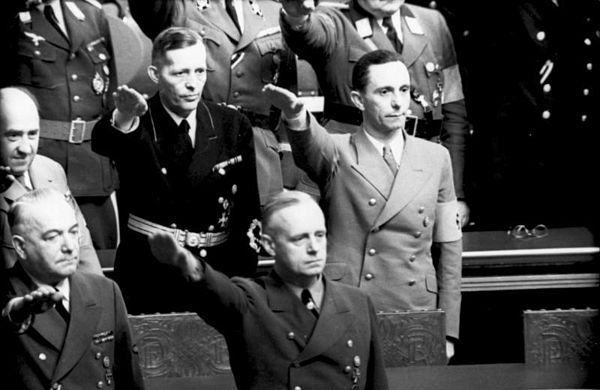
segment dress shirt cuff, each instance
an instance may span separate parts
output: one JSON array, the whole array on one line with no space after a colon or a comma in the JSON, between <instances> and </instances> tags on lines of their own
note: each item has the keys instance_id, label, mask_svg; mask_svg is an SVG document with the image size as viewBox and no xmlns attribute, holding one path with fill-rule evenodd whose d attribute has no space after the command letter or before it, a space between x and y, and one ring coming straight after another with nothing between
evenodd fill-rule
<instances>
[{"instance_id":1,"label":"dress shirt cuff","mask_svg":"<svg viewBox=\"0 0 600 390\"><path fill-rule=\"evenodd\" d=\"M310 120L307 109L302 109L298 114L290 118L282 114L284 123L285 123L287 129L294 131L302 131L307 130L310 126Z\"/></svg>"},{"instance_id":2,"label":"dress shirt cuff","mask_svg":"<svg viewBox=\"0 0 600 390\"><path fill-rule=\"evenodd\" d=\"M117 108L113 111L110 123L115 129L125 134L132 132L139 127L140 120L138 116L135 116L132 120L121 123L121 115Z\"/></svg>"},{"instance_id":3,"label":"dress shirt cuff","mask_svg":"<svg viewBox=\"0 0 600 390\"><path fill-rule=\"evenodd\" d=\"M284 8L281 8L281 12L282 18L290 27L294 31L299 31L304 29L310 18L310 14L306 15L298 16L292 16L287 13Z\"/></svg>"}]
</instances>

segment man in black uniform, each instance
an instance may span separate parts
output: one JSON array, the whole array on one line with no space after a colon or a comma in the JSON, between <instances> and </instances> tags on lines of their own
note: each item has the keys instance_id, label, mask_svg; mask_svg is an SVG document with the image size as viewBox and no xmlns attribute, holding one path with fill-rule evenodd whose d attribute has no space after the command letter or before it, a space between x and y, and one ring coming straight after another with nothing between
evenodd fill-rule
<instances>
[{"instance_id":1,"label":"man in black uniform","mask_svg":"<svg viewBox=\"0 0 600 390\"><path fill-rule=\"evenodd\" d=\"M103 118L95 128L92 143L94 150L115 160L121 178L123 197L130 215L115 262L115 276L121 287L130 313L180 310L176 300L165 299L163 289L179 291L176 271L158 263L149 250L146 236L158 231L166 231L174 235L178 242L219 270L229 275L252 276L255 270L257 245L251 233L253 221L260 216L251 125L247 118L235 110L200 100L207 76L206 51L200 36L191 29L174 27L164 31L155 39L149 75L158 87L158 94L147 103L140 93L126 86L120 86L114 94L116 110Z\"/></svg>"}]
</instances>

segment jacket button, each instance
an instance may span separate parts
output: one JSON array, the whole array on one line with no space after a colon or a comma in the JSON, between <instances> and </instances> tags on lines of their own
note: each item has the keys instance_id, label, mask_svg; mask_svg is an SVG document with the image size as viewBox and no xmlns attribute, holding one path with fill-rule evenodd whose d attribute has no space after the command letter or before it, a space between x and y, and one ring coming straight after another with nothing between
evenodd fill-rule
<instances>
[{"instance_id":1,"label":"jacket button","mask_svg":"<svg viewBox=\"0 0 600 390\"><path fill-rule=\"evenodd\" d=\"M74 96L73 97L73 101L75 102L79 102L81 98L77 95L76 95Z\"/></svg>"},{"instance_id":2,"label":"jacket button","mask_svg":"<svg viewBox=\"0 0 600 390\"><path fill-rule=\"evenodd\" d=\"M421 214L425 211L425 207L424 206L420 206L418 210L418 213Z\"/></svg>"},{"instance_id":3,"label":"jacket button","mask_svg":"<svg viewBox=\"0 0 600 390\"><path fill-rule=\"evenodd\" d=\"M72 74L71 76L71 80L75 81L78 80L78 75L76 74Z\"/></svg>"},{"instance_id":4,"label":"jacket button","mask_svg":"<svg viewBox=\"0 0 600 390\"><path fill-rule=\"evenodd\" d=\"M352 369L349 365L347 366L345 366L343 370L344 373L350 373Z\"/></svg>"},{"instance_id":5,"label":"jacket button","mask_svg":"<svg viewBox=\"0 0 600 390\"><path fill-rule=\"evenodd\" d=\"M107 56L103 53L99 53L98 58L103 61L105 61L107 58Z\"/></svg>"},{"instance_id":6,"label":"jacket button","mask_svg":"<svg viewBox=\"0 0 600 390\"><path fill-rule=\"evenodd\" d=\"M551 115L550 111L548 110L546 110L542 112L542 118L545 119L549 119Z\"/></svg>"},{"instance_id":7,"label":"jacket button","mask_svg":"<svg viewBox=\"0 0 600 390\"><path fill-rule=\"evenodd\" d=\"M410 255L409 260L410 262L414 262L416 258L416 255L412 254L414 255Z\"/></svg>"},{"instance_id":8,"label":"jacket button","mask_svg":"<svg viewBox=\"0 0 600 390\"><path fill-rule=\"evenodd\" d=\"M40 353L38 356L39 359L43 361L44 361L48 358L47 357L45 353Z\"/></svg>"},{"instance_id":9,"label":"jacket button","mask_svg":"<svg viewBox=\"0 0 600 390\"><path fill-rule=\"evenodd\" d=\"M409 286L411 286L415 285L416 281L413 279L414 280L410 280L408 283Z\"/></svg>"},{"instance_id":10,"label":"jacket button","mask_svg":"<svg viewBox=\"0 0 600 390\"><path fill-rule=\"evenodd\" d=\"M102 357L102 353L100 352L96 352L95 357L96 360L98 360Z\"/></svg>"},{"instance_id":11,"label":"jacket button","mask_svg":"<svg viewBox=\"0 0 600 390\"><path fill-rule=\"evenodd\" d=\"M368 273L365 275L365 279L368 280L368 281L373 279L374 277L374 275L370 273Z\"/></svg>"},{"instance_id":12,"label":"jacket button","mask_svg":"<svg viewBox=\"0 0 600 390\"><path fill-rule=\"evenodd\" d=\"M547 84L549 83L545 84L544 84L542 88L545 93L547 93L551 92L552 86L551 88L551 84Z\"/></svg>"},{"instance_id":13,"label":"jacket button","mask_svg":"<svg viewBox=\"0 0 600 390\"><path fill-rule=\"evenodd\" d=\"M376 254L377 253L376 249L372 248L370 250L369 248L368 254L372 256Z\"/></svg>"},{"instance_id":14,"label":"jacket button","mask_svg":"<svg viewBox=\"0 0 600 390\"><path fill-rule=\"evenodd\" d=\"M238 78L243 76L244 73L240 70L239 69L236 73L236 75Z\"/></svg>"},{"instance_id":15,"label":"jacket button","mask_svg":"<svg viewBox=\"0 0 600 390\"><path fill-rule=\"evenodd\" d=\"M347 342L347 347L352 348L353 346L353 340L349 339Z\"/></svg>"},{"instance_id":16,"label":"jacket button","mask_svg":"<svg viewBox=\"0 0 600 390\"><path fill-rule=\"evenodd\" d=\"M422 236L422 232L421 231L418 231L414 232L414 237L416 238L420 238Z\"/></svg>"},{"instance_id":17,"label":"jacket button","mask_svg":"<svg viewBox=\"0 0 600 390\"><path fill-rule=\"evenodd\" d=\"M40 56L41 54L42 53L38 50L35 50L34 53L35 56Z\"/></svg>"},{"instance_id":18,"label":"jacket button","mask_svg":"<svg viewBox=\"0 0 600 390\"><path fill-rule=\"evenodd\" d=\"M368 202L369 205L372 206L373 206L377 204L377 200L374 198L370 198Z\"/></svg>"},{"instance_id":19,"label":"jacket button","mask_svg":"<svg viewBox=\"0 0 600 390\"><path fill-rule=\"evenodd\" d=\"M295 334L294 332L290 332L287 334L287 338L291 340L295 338Z\"/></svg>"},{"instance_id":20,"label":"jacket button","mask_svg":"<svg viewBox=\"0 0 600 390\"><path fill-rule=\"evenodd\" d=\"M233 92L233 97L237 98L238 96L239 98L240 93L238 91L234 91L236 92Z\"/></svg>"},{"instance_id":21,"label":"jacket button","mask_svg":"<svg viewBox=\"0 0 600 390\"><path fill-rule=\"evenodd\" d=\"M295 390L301 390L303 389L299 386L295 386L294 389Z\"/></svg>"},{"instance_id":22,"label":"jacket button","mask_svg":"<svg viewBox=\"0 0 600 390\"><path fill-rule=\"evenodd\" d=\"M104 386L104 382L102 381L98 381L97 385L95 386L99 389L102 389Z\"/></svg>"}]
</instances>

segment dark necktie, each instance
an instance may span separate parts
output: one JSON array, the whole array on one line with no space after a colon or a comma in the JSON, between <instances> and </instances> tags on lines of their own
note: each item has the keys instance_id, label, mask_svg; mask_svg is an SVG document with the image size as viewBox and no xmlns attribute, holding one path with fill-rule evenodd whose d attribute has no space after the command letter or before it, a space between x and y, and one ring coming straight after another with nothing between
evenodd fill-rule
<instances>
[{"instance_id":1,"label":"dark necktie","mask_svg":"<svg viewBox=\"0 0 600 390\"><path fill-rule=\"evenodd\" d=\"M387 29L386 35L395 48L398 53L401 54L403 49L403 45L399 38L398 38L396 30L392 22L391 17L387 17L385 18L384 18L382 23Z\"/></svg>"},{"instance_id":2,"label":"dark necktie","mask_svg":"<svg viewBox=\"0 0 600 390\"><path fill-rule=\"evenodd\" d=\"M393 174L395 178L395 176L398 170L398 166L391 149L389 145L384 145L383 150L383 157L386 163Z\"/></svg>"},{"instance_id":3,"label":"dark necktie","mask_svg":"<svg viewBox=\"0 0 600 390\"><path fill-rule=\"evenodd\" d=\"M68 325L69 321L70 315L68 311L66 309L62 301L56 303L55 308L56 310L59 314L65 321Z\"/></svg>"},{"instance_id":4,"label":"dark necktie","mask_svg":"<svg viewBox=\"0 0 600 390\"><path fill-rule=\"evenodd\" d=\"M175 159L179 164L182 168L187 168L190 164L194 149L189 133L190 126L187 120L183 119L178 127L174 142L174 155Z\"/></svg>"},{"instance_id":5,"label":"dark necktie","mask_svg":"<svg viewBox=\"0 0 600 390\"><path fill-rule=\"evenodd\" d=\"M319 314L316 308L316 306L309 290L307 289L303 289L301 293L301 298L302 302L311 313L317 318L319 317Z\"/></svg>"},{"instance_id":6,"label":"dark necktie","mask_svg":"<svg viewBox=\"0 0 600 390\"><path fill-rule=\"evenodd\" d=\"M239 32L240 31L241 33L241 30L238 19L236 10L233 3L233 0L225 0L226 10L227 13L230 17L236 26Z\"/></svg>"},{"instance_id":7,"label":"dark necktie","mask_svg":"<svg viewBox=\"0 0 600 390\"><path fill-rule=\"evenodd\" d=\"M58 30L61 35L68 39L65 32L61 27L54 11L53 7L49 4L46 4L43 12L46 18L54 28Z\"/></svg>"}]
</instances>

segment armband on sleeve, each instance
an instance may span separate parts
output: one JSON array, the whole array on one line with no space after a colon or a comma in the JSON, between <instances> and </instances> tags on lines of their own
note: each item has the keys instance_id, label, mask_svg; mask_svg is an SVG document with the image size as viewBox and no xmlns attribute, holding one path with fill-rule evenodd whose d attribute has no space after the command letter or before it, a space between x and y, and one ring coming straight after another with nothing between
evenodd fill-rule
<instances>
[{"instance_id":1,"label":"armband on sleeve","mask_svg":"<svg viewBox=\"0 0 600 390\"><path fill-rule=\"evenodd\" d=\"M448 242L455 241L462 238L462 235L460 217L458 211L458 205L456 200L437 204L436 209L436 222L434 227L433 238L433 242Z\"/></svg>"}]
</instances>

